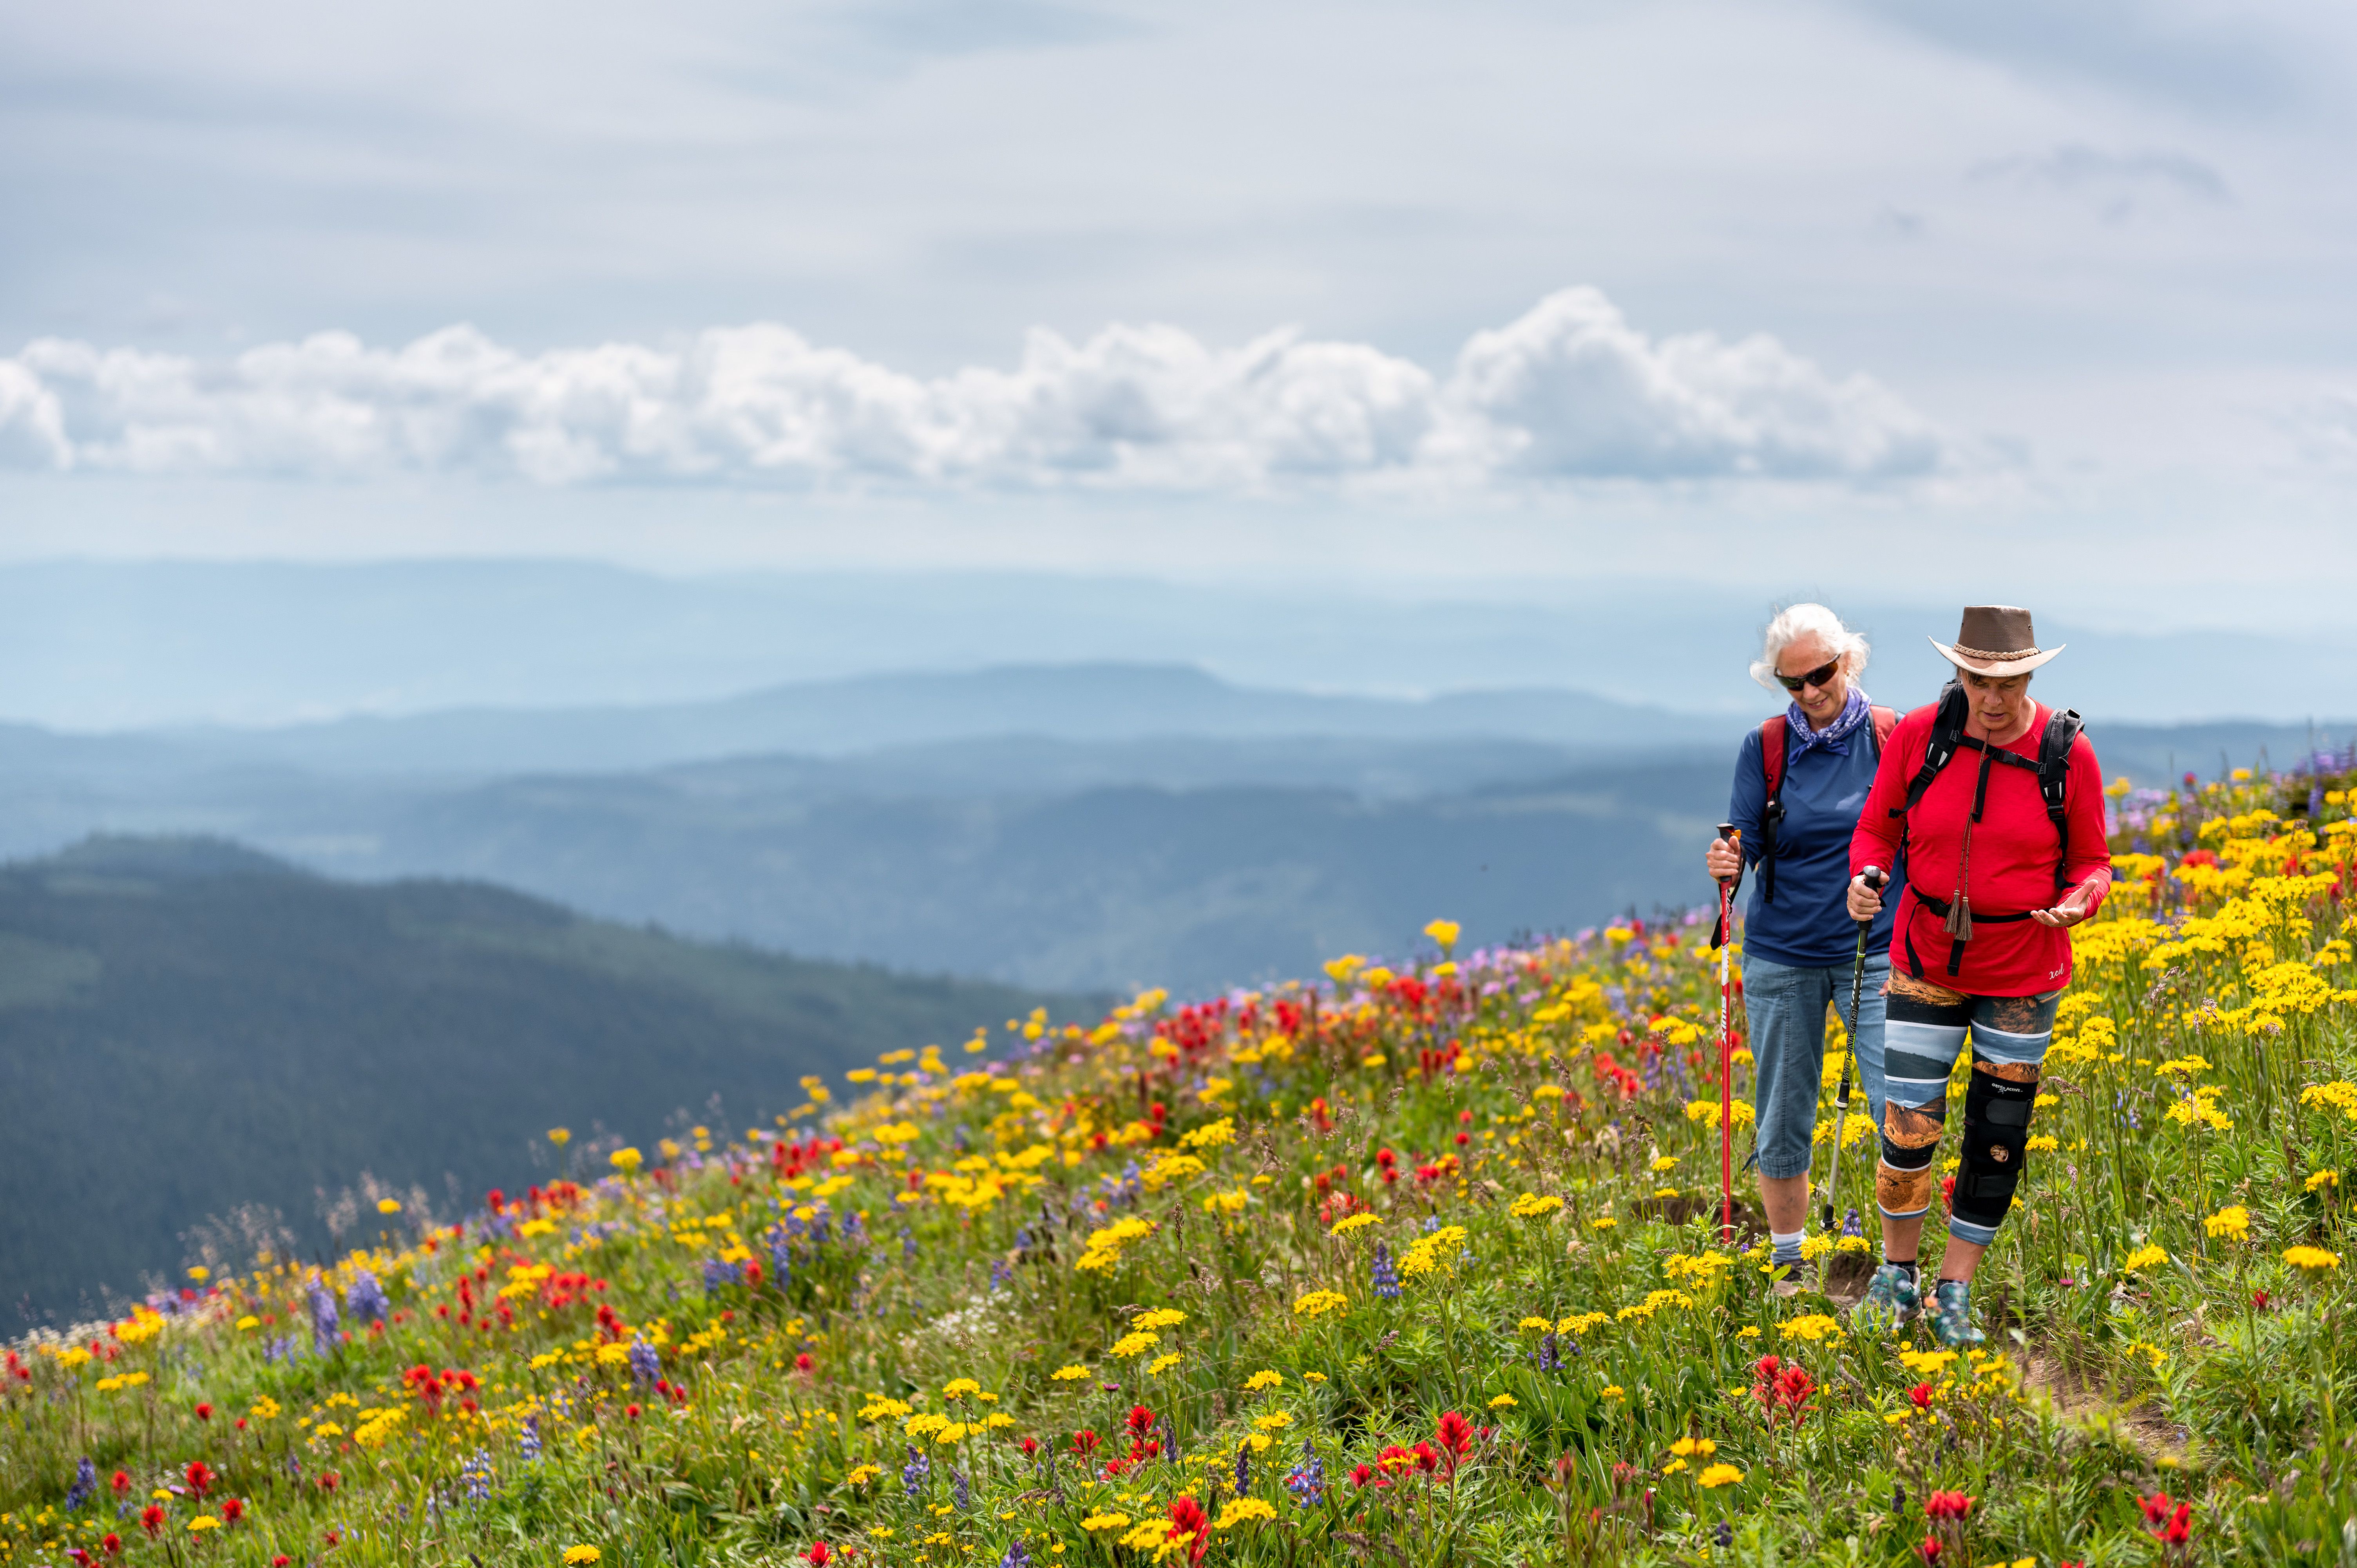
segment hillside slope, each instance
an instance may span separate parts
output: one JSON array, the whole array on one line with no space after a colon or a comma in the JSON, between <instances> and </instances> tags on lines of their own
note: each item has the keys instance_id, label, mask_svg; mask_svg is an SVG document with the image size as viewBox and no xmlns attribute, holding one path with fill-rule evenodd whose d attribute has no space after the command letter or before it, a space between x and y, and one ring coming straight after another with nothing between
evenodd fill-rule
<instances>
[{"instance_id":1,"label":"hillside slope","mask_svg":"<svg viewBox=\"0 0 2357 1568\"><path fill-rule=\"evenodd\" d=\"M48 860L0 868L0 1101L11 1113L0 1169L0 1312L67 1310L101 1287L121 1290L183 1261L182 1231L253 1203L279 1209L306 1252L329 1240L318 1201L371 1175L406 1195L419 1186L436 1208L550 1160L547 1127L575 1128L578 1156L603 1122L632 1138L654 1138L671 1112L737 1130L802 1101L798 1080L900 1047L952 1046L979 1022L1002 1019L1049 1000L1016 990L687 943L656 931L602 924L500 888L454 881L359 886L325 880L219 842L98 840Z\"/></svg>"},{"instance_id":2,"label":"hillside slope","mask_svg":"<svg viewBox=\"0 0 2357 1568\"><path fill-rule=\"evenodd\" d=\"M1852 1153L1796 1267L1774 1264L1747 1201L1722 1221L1720 1176L1748 1144L1749 1055L1725 1037L1706 917L1470 952L1445 919L1398 971L1338 956L1316 982L1175 1008L1162 993L984 1056L892 1058L848 1073L845 1101L784 1133L625 1150L458 1215L376 1214L340 1258L212 1267L86 1334L0 1346L0 1557L13 1563L440 1564L915 1568L1579 1568L2345 1563L2357 1494L2350 1474L2357 1095L2357 779L2347 771L2120 796L2114 896L2072 938L2075 964L2028 1125L2015 1134L2013 1208L1966 1303L1899 1325L1856 1308L1877 1249L1873 1122L1818 1099L1819 1172L1836 1139ZM1916 1256L1934 1278L1960 1261L1936 1205Z\"/></svg>"}]
</instances>

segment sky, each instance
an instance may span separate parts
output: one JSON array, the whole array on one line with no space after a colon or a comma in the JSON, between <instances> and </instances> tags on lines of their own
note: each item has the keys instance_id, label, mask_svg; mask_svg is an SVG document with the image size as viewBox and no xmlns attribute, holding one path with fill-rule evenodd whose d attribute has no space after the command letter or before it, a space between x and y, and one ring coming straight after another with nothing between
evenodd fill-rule
<instances>
[{"instance_id":1,"label":"sky","mask_svg":"<svg viewBox=\"0 0 2357 1568\"><path fill-rule=\"evenodd\" d=\"M2330 630L2357 580L2357 245L2352 134L2357 14L2291 4L1869 0L1450 5L884 0L860 5L230 0L210 8L92 0L0 12L0 559L544 557L689 573L747 569L1071 571L1211 584L1287 579L1498 594L1639 575L1723 588L1797 576L1886 599L1993 582L2091 625Z\"/></svg>"}]
</instances>

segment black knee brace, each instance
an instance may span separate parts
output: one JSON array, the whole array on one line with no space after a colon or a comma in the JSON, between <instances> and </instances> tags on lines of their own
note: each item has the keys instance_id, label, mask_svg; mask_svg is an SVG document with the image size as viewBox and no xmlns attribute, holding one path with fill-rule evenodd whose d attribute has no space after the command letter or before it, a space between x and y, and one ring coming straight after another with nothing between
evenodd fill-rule
<instances>
[{"instance_id":1,"label":"black knee brace","mask_svg":"<svg viewBox=\"0 0 2357 1568\"><path fill-rule=\"evenodd\" d=\"M2000 1224L2010 1208L2026 1157L2029 1129L2037 1092L2037 1081L2014 1082L1986 1071L1976 1050L1965 1101L1961 1165L1951 1207L1956 1218L1992 1229Z\"/></svg>"}]
</instances>

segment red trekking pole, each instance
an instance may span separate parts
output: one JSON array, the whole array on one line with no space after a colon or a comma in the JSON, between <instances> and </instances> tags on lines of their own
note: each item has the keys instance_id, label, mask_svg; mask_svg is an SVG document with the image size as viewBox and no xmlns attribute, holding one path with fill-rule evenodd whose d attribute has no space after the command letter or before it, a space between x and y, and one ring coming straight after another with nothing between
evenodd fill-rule
<instances>
[{"instance_id":1,"label":"red trekking pole","mask_svg":"<svg viewBox=\"0 0 2357 1568\"><path fill-rule=\"evenodd\" d=\"M1722 1245L1733 1245L1732 1079L1731 995L1729 956L1733 935L1731 920L1733 892L1741 876L1738 875L1719 882L1719 976L1721 990L1721 1010L1719 1037L1719 1063L1721 1074L1720 1124L1722 1149ZM1739 855L1740 832L1732 823L1721 822L1717 830L1720 840L1733 843Z\"/></svg>"}]
</instances>

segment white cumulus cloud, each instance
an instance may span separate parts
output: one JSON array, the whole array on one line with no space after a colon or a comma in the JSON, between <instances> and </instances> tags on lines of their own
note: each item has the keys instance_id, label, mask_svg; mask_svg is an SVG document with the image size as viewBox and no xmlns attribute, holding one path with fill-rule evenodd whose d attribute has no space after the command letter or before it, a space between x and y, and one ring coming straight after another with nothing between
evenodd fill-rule
<instances>
[{"instance_id":1,"label":"white cumulus cloud","mask_svg":"<svg viewBox=\"0 0 2357 1568\"><path fill-rule=\"evenodd\" d=\"M1729 343L1706 334L1649 339L1593 288L1551 295L1515 322L1473 336L1445 376L1366 344L1312 341L1286 331L1225 349L1168 326L1111 326L1081 342L1034 330L1013 369L974 367L928 380L899 371L772 324L713 328L670 346L616 344L523 354L461 325L386 349L338 331L257 348L221 362L47 338L0 361L0 464L41 468L359 478L393 473L470 474L547 484L666 482L839 487L862 483L1244 492L1322 482L1416 481L1511 488L1581 479L1773 479L1881 481L1951 472L1972 463L1966 446L1865 375L1837 377L1764 335Z\"/></svg>"}]
</instances>

